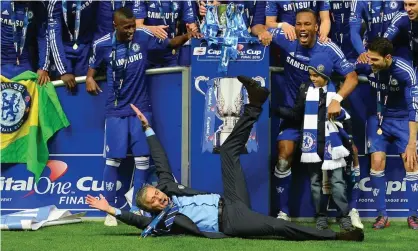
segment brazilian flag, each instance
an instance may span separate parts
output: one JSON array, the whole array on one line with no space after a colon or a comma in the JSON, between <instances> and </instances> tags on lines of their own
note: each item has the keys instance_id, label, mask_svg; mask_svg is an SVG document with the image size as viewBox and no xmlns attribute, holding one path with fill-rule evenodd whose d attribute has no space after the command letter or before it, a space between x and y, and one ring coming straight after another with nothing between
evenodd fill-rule
<instances>
[{"instance_id":1,"label":"brazilian flag","mask_svg":"<svg viewBox=\"0 0 418 251\"><path fill-rule=\"evenodd\" d=\"M69 122L62 109L54 87L52 83L48 83L43 86L39 86L36 82L38 75L32 72L27 71L9 80L1 75L1 163L26 163L28 170L34 174L36 182L38 181L48 160L49 154L47 144L48 139L56 132L62 128L69 126Z\"/></svg>"}]
</instances>

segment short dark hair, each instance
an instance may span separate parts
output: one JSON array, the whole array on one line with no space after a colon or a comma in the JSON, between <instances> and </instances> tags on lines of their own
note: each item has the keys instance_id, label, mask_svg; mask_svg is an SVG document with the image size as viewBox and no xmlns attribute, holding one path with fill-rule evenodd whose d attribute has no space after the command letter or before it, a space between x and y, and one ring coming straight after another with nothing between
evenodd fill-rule
<instances>
[{"instance_id":1,"label":"short dark hair","mask_svg":"<svg viewBox=\"0 0 418 251\"><path fill-rule=\"evenodd\" d=\"M147 190L150 186L151 187L153 186L146 184L148 185L144 185L137 193L135 197L135 201L137 206L141 209L146 211L150 211L150 207L149 209L145 204L145 198Z\"/></svg>"},{"instance_id":2,"label":"short dark hair","mask_svg":"<svg viewBox=\"0 0 418 251\"><path fill-rule=\"evenodd\" d=\"M114 12L113 16L113 20L115 20L116 16L121 17L123 17L129 19L134 18L134 14L133 14L132 10L126 7L122 7L118 9Z\"/></svg>"},{"instance_id":3,"label":"short dark hair","mask_svg":"<svg viewBox=\"0 0 418 251\"><path fill-rule=\"evenodd\" d=\"M381 37L377 37L369 44L368 49L369 50L375 52L384 57L388 55L392 55L393 51L393 45L391 41L386 38Z\"/></svg>"},{"instance_id":4,"label":"short dark hair","mask_svg":"<svg viewBox=\"0 0 418 251\"><path fill-rule=\"evenodd\" d=\"M311 9L307 8L303 8L303 9L298 10L296 14L296 16L301 13L309 13L313 15L316 22L318 18L318 17L316 13L316 12Z\"/></svg>"}]
</instances>

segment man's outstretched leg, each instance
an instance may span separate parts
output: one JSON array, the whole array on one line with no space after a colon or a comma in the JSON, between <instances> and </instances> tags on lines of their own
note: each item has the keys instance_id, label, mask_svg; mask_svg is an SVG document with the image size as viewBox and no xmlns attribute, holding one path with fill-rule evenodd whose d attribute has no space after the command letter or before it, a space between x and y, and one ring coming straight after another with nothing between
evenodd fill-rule
<instances>
[{"instance_id":1,"label":"man's outstretched leg","mask_svg":"<svg viewBox=\"0 0 418 251\"><path fill-rule=\"evenodd\" d=\"M253 125L257 120L262 111L261 107L268 97L269 91L265 88L260 87L257 82L247 77L239 76L238 79L244 86L248 92L249 104L245 105L244 112L231 133L225 141L220 150L223 182L224 188L224 195L226 199L233 201L242 201L245 205L250 206L250 202L243 173L240 162L240 154L248 139Z\"/></svg>"}]
</instances>

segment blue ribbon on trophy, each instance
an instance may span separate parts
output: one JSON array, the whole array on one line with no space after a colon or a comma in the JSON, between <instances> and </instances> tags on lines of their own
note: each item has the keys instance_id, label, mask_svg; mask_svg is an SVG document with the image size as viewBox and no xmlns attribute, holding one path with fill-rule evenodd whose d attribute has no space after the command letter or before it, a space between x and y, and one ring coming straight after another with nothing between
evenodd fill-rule
<instances>
[{"instance_id":1,"label":"blue ribbon on trophy","mask_svg":"<svg viewBox=\"0 0 418 251\"><path fill-rule=\"evenodd\" d=\"M236 60L238 55L238 36L237 32L238 28L238 25L236 17L235 6L232 2L227 7L226 13L227 21L227 25L226 30L224 36L224 42L222 46L221 55L221 59L220 63L218 67L218 72L222 73L227 74L228 67L230 59Z\"/></svg>"},{"instance_id":2,"label":"blue ribbon on trophy","mask_svg":"<svg viewBox=\"0 0 418 251\"><path fill-rule=\"evenodd\" d=\"M218 35L219 28L219 24L217 11L217 7L213 5L207 5L207 13L205 17L205 21L201 27L202 33L208 42L209 47L213 44L218 44L217 33Z\"/></svg>"},{"instance_id":3,"label":"blue ribbon on trophy","mask_svg":"<svg viewBox=\"0 0 418 251\"><path fill-rule=\"evenodd\" d=\"M219 152L221 146L230 134L238 121L244 109L244 104L248 104L248 94L246 90L238 80L234 78L218 78L210 79L204 76L198 76L195 81L195 87L201 94L205 95L204 120L202 138L202 153L207 152L214 153ZM256 137L256 125L254 125L246 145L247 153L257 152L258 148ZM207 89L205 94L199 87L200 82L206 82ZM223 122L222 123L215 132L216 117Z\"/></svg>"},{"instance_id":4,"label":"blue ribbon on trophy","mask_svg":"<svg viewBox=\"0 0 418 251\"><path fill-rule=\"evenodd\" d=\"M238 4L236 5L235 16L236 22L238 27L237 28L238 37L245 38L246 42L252 44L259 43L259 40L255 37L251 36L249 32L248 33L248 28L244 21L243 15L244 13L244 5L242 4Z\"/></svg>"},{"instance_id":5,"label":"blue ribbon on trophy","mask_svg":"<svg viewBox=\"0 0 418 251\"><path fill-rule=\"evenodd\" d=\"M202 26L202 32L205 38L208 42L208 46L215 45L222 43L220 62L218 68L219 73L227 74L229 62L231 59L236 60L238 56L238 46L239 38L244 38L247 43L253 44L259 42L256 37L252 37L248 31L248 28L243 18L244 12L244 4L239 4L229 3L224 10L226 5L217 6L211 5L207 5L207 13L205 17L205 21Z\"/></svg>"}]
</instances>

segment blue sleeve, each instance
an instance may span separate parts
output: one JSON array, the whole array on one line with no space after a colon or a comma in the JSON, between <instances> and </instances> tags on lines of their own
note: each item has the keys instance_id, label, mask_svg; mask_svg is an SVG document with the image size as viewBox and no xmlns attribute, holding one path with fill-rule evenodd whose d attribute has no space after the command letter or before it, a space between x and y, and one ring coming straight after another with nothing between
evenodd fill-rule
<instances>
[{"instance_id":1,"label":"blue sleeve","mask_svg":"<svg viewBox=\"0 0 418 251\"><path fill-rule=\"evenodd\" d=\"M402 12L398 12L392 20L390 25L386 31L384 35L384 37L392 41L399 33L401 29L406 26L407 27L409 23L409 19L407 13L403 11Z\"/></svg>"},{"instance_id":2,"label":"blue sleeve","mask_svg":"<svg viewBox=\"0 0 418 251\"><path fill-rule=\"evenodd\" d=\"M115 208L115 216L121 215L121 210L117 208Z\"/></svg>"},{"instance_id":3,"label":"blue sleeve","mask_svg":"<svg viewBox=\"0 0 418 251\"><path fill-rule=\"evenodd\" d=\"M292 42L287 39L286 38L282 29L276 28L269 28L268 30L272 35L272 42L277 45L282 49L286 51L288 50ZM299 41L294 40L297 42Z\"/></svg>"},{"instance_id":4,"label":"blue sleeve","mask_svg":"<svg viewBox=\"0 0 418 251\"><path fill-rule=\"evenodd\" d=\"M350 73L354 71L355 69L354 65L347 60L344 54L340 48L334 43L332 42L328 42L327 44L330 57L333 62L333 70L337 72L339 74L345 76Z\"/></svg>"},{"instance_id":5,"label":"blue sleeve","mask_svg":"<svg viewBox=\"0 0 418 251\"><path fill-rule=\"evenodd\" d=\"M181 2L182 6L182 20L186 23L194 23L196 19L196 16L193 9L192 3L190 0L188 1L183 1Z\"/></svg>"},{"instance_id":6,"label":"blue sleeve","mask_svg":"<svg viewBox=\"0 0 418 251\"><path fill-rule=\"evenodd\" d=\"M147 10L147 7L145 3L145 1L137 0L134 1L133 13L136 19L144 19L148 16L146 14Z\"/></svg>"},{"instance_id":7,"label":"blue sleeve","mask_svg":"<svg viewBox=\"0 0 418 251\"><path fill-rule=\"evenodd\" d=\"M408 105L409 117L409 121L418 122L418 92L417 77L417 73L412 66L404 61L398 62L400 61L396 62L402 65L399 67L402 70L397 79L401 79L405 81L405 90L404 96L405 94L405 99Z\"/></svg>"},{"instance_id":8,"label":"blue sleeve","mask_svg":"<svg viewBox=\"0 0 418 251\"><path fill-rule=\"evenodd\" d=\"M265 24L266 10L266 3L265 1L259 2L261 1L257 1L253 15L253 19L251 25L251 27L256 26L254 25L260 24L264 25Z\"/></svg>"},{"instance_id":9,"label":"blue sleeve","mask_svg":"<svg viewBox=\"0 0 418 251\"><path fill-rule=\"evenodd\" d=\"M329 0L326 0L322 1L318 1L319 3L318 2L319 7L319 11L329 11L330 9L330 2Z\"/></svg>"},{"instance_id":10,"label":"blue sleeve","mask_svg":"<svg viewBox=\"0 0 418 251\"><path fill-rule=\"evenodd\" d=\"M62 5L61 1L50 1L48 7L48 22L49 42L51 45L51 49L54 61L57 69L60 75L63 75L67 73L68 68L67 64L66 55L64 48L62 37L62 25L61 21L62 13Z\"/></svg>"},{"instance_id":11,"label":"blue sleeve","mask_svg":"<svg viewBox=\"0 0 418 251\"><path fill-rule=\"evenodd\" d=\"M354 0L352 1L351 10L349 21L351 41L353 46L358 54L365 52L365 50L360 33L362 24L362 14L363 8L365 3L360 1Z\"/></svg>"},{"instance_id":12,"label":"blue sleeve","mask_svg":"<svg viewBox=\"0 0 418 251\"><path fill-rule=\"evenodd\" d=\"M145 132L147 138L148 137L155 135L155 133L152 128L147 128Z\"/></svg>"},{"instance_id":13,"label":"blue sleeve","mask_svg":"<svg viewBox=\"0 0 418 251\"><path fill-rule=\"evenodd\" d=\"M38 68L45 71L49 70L50 61L49 59L50 55L50 51L49 40L47 29L47 21L46 10L44 6L41 2L37 2L39 3L34 4L34 16L36 24L37 34L38 52L39 60L38 64Z\"/></svg>"},{"instance_id":14,"label":"blue sleeve","mask_svg":"<svg viewBox=\"0 0 418 251\"><path fill-rule=\"evenodd\" d=\"M267 1L266 3L265 12L265 16L273 16L277 17L279 14L279 12L278 7L279 3L272 1Z\"/></svg>"},{"instance_id":15,"label":"blue sleeve","mask_svg":"<svg viewBox=\"0 0 418 251\"><path fill-rule=\"evenodd\" d=\"M93 42L93 46L92 54L89 60L89 67L93 69L95 69L99 68L102 63L104 59L104 55L106 54L103 49L103 48L100 44L96 44L103 38L99 38L99 39Z\"/></svg>"},{"instance_id":16,"label":"blue sleeve","mask_svg":"<svg viewBox=\"0 0 418 251\"><path fill-rule=\"evenodd\" d=\"M142 31L147 38L147 49L150 50L164 50L168 48L169 40L170 39L161 39L157 38L153 35L151 31L145 28L140 28L136 30L138 30Z\"/></svg>"}]
</instances>

